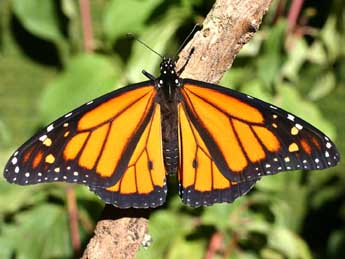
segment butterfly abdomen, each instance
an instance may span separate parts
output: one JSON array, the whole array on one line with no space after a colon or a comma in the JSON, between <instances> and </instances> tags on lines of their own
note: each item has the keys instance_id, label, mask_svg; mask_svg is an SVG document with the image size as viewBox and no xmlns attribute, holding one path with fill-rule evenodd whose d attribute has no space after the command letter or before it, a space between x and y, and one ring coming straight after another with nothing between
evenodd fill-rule
<instances>
[{"instance_id":1,"label":"butterfly abdomen","mask_svg":"<svg viewBox=\"0 0 345 259\"><path fill-rule=\"evenodd\" d=\"M177 97L174 87L171 93L167 94L168 93L160 90L159 95L161 108L162 120L162 131L163 151L163 155L165 167L167 174L171 175L175 175L178 169L179 161L178 138L178 129L177 101Z\"/></svg>"}]
</instances>

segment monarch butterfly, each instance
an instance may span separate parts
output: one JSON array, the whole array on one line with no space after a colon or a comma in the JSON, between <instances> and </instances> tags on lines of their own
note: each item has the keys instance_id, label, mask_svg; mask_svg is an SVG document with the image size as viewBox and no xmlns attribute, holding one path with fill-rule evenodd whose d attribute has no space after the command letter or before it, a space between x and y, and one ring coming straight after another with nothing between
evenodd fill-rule
<instances>
[{"instance_id":1,"label":"monarch butterfly","mask_svg":"<svg viewBox=\"0 0 345 259\"><path fill-rule=\"evenodd\" d=\"M191 206L205 206L222 202L231 202L240 196L246 194L262 176L274 174L279 172L300 169L313 170L335 166L340 159L340 155L331 140L317 129L300 118L272 105L245 94L216 85L190 79L181 79L175 68L175 62L169 58L163 58L160 67L161 75L157 78L145 71L148 81L131 85L107 94L87 103L63 116L36 134L18 149L10 158L5 169L4 175L8 182L24 185L44 182L61 181L85 184L105 202L121 208L133 207L138 208L158 207L165 202L167 190L166 175L177 173L179 193L184 203Z\"/></svg>"}]
</instances>

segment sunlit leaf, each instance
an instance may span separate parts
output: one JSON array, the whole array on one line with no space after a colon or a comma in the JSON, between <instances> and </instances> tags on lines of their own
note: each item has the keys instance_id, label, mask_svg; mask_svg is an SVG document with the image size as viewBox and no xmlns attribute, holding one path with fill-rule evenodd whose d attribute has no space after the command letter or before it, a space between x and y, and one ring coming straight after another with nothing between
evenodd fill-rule
<instances>
[{"instance_id":1,"label":"sunlit leaf","mask_svg":"<svg viewBox=\"0 0 345 259\"><path fill-rule=\"evenodd\" d=\"M316 100L325 96L329 94L334 88L336 84L336 79L333 72L330 71L326 73L321 75L320 76L319 80L317 80L315 84L309 93L308 97L312 100Z\"/></svg>"},{"instance_id":2,"label":"sunlit leaf","mask_svg":"<svg viewBox=\"0 0 345 259\"><path fill-rule=\"evenodd\" d=\"M59 22L58 12L54 1L40 0L27 0L23 1L19 0L12 0L14 11L16 15L26 29L31 33L36 36L47 40L55 43L59 50L61 55L62 60L65 61L66 59L68 48L67 43L62 30L60 20Z\"/></svg>"},{"instance_id":3,"label":"sunlit leaf","mask_svg":"<svg viewBox=\"0 0 345 259\"><path fill-rule=\"evenodd\" d=\"M3 237L17 241L13 246L14 252L17 256L16 258L36 259L61 258L71 256L72 251L68 227L68 223L66 211L63 207L52 205L42 205L16 215L15 219L15 223L12 224L3 229Z\"/></svg>"},{"instance_id":4,"label":"sunlit leaf","mask_svg":"<svg viewBox=\"0 0 345 259\"><path fill-rule=\"evenodd\" d=\"M125 1L119 0L111 0L108 4L104 17L103 26L106 37L112 42L118 37L127 33L136 33L143 29L146 21L152 12L163 0L129 0Z\"/></svg>"}]
</instances>

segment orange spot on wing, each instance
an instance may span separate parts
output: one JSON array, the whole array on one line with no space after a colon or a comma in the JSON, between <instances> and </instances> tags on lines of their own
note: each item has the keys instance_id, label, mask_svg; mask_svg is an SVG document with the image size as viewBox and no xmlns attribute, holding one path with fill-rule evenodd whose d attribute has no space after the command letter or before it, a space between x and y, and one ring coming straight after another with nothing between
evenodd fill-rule
<instances>
[{"instance_id":1,"label":"orange spot on wing","mask_svg":"<svg viewBox=\"0 0 345 259\"><path fill-rule=\"evenodd\" d=\"M32 147L26 151L23 156L23 163L26 163L29 159L33 151L34 147Z\"/></svg>"},{"instance_id":2,"label":"orange spot on wing","mask_svg":"<svg viewBox=\"0 0 345 259\"><path fill-rule=\"evenodd\" d=\"M211 163L210 159L199 149L197 152L196 162L197 161L195 185L194 188L198 191L204 192L207 191L211 191L212 186Z\"/></svg>"},{"instance_id":3,"label":"orange spot on wing","mask_svg":"<svg viewBox=\"0 0 345 259\"><path fill-rule=\"evenodd\" d=\"M309 155L311 155L312 150L310 146L306 140L304 139L301 140L301 145L304 151Z\"/></svg>"},{"instance_id":4,"label":"orange spot on wing","mask_svg":"<svg viewBox=\"0 0 345 259\"><path fill-rule=\"evenodd\" d=\"M247 155L252 162L256 162L261 160L265 158L265 154L263 149L261 145L248 125L244 123L237 120L233 119L233 124L241 143Z\"/></svg>"},{"instance_id":5,"label":"orange spot on wing","mask_svg":"<svg viewBox=\"0 0 345 259\"><path fill-rule=\"evenodd\" d=\"M260 111L252 106L234 97L229 96L212 89L199 87L191 84L185 84L184 87L185 91L182 91L184 95L189 95L187 96L193 99L191 101L194 105L194 99L199 97L194 96L197 95L205 99L209 102L214 106L219 108L224 111L229 115L233 117L242 119L252 123L263 123L264 119Z\"/></svg>"},{"instance_id":6,"label":"orange spot on wing","mask_svg":"<svg viewBox=\"0 0 345 259\"><path fill-rule=\"evenodd\" d=\"M80 165L90 170L94 167L98 157L99 157L105 138L109 128L109 123L105 124L91 133L91 135L86 144L80 157L79 162Z\"/></svg>"},{"instance_id":7,"label":"orange spot on wing","mask_svg":"<svg viewBox=\"0 0 345 259\"><path fill-rule=\"evenodd\" d=\"M33 168L36 168L42 160L43 154L43 152L42 151L38 151L33 160L32 165Z\"/></svg>"},{"instance_id":8,"label":"orange spot on wing","mask_svg":"<svg viewBox=\"0 0 345 259\"><path fill-rule=\"evenodd\" d=\"M87 138L89 134L88 132L83 132L85 133L80 133L74 136L67 144L63 152L64 158L67 160L71 160L75 159L78 154L83 146L83 145Z\"/></svg>"},{"instance_id":9,"label":"orange spot on wing","mask_svg":"<svg viewBox=\"0 0 345 259\"><path fill-rule=\"evenodd\" d=\"M153 183L156 186L163 187L165 180L165 170L163 156L162 131L161 133L161 116L160 107L158 104L155 108L154 116L152 120L151 131L147 141L147 151L153 167L151 170L151 175Z\"/></svg>"},{"instance_id":10,"label":"orange spot on wing","mask_svg":"<svg viewBox=\"0 0 345 259\"><path fill-rule=\"evenodd\" d=\"M152 192L154 188L150 176L150 171L148 167L148 158L145 152L139 159L136 165L137 173L137 183L138 193L142 194L146 194ZM163 182L159 184L163 185Z\"/></svg>"},{"instance_id":11,"label":"orange spot on wing","mask_svg":"<svg viewBox=\"0 0 345 259\"><path fill-rule=\"evenodd\" d=\"M135 172L134 167L129 167L123 176L121 180L120 187L120 193L125 194L132 194L136 192L137 192L137 187L135 177Z\"/></svg>"},{"instance_id":12,"label":"orange spot on wing","mask_svg":"<svg viewBox=\"0 0 345 259\"><path fill-rule=\"evenodd\" d=\"M90 129L99 125L112 119L116 116L127 107L131 105L136 101L146 95L152 95L155 87L149 86L143 87L133 90L126 92L107 101L101 104L92 110L88 112L79 120L78 125L78 130L85 130ZM143 98L147 100L147 97Z\"/></svg>"},{"instance_id":13,"label":"orange spot on wing","mask_svg":"<svg viewBox=\"0 0 345 259\"><path fill-rule=\"evenodd\" d=\"M213 177L213 189L225 189L230 187L230 181L224 177L222 173L219 170L215 164L216 163L212 163Z\"/></svg>"},{"instance_id":14,"label":"orange spot on wing","mask_svg":"<svg viewBox=\"0 0 345 259\"><path fill-rule=\"evenodd\" d=\"M195 152L197 148L196 144L192 130L190 126L184 110L181 104L178 105L179 117L179 139L180 137L179 145L180 157L179 155L180 163L179 173L178 175L179 179L182 183L183 187L186 188L194 184L194 178L195 170L192 165L195 158ZM182 162L183 159L183 164Z\"/></svg>"},{"instance_id":15,"label":"orange spot on wing","mask_svg":"<svg viewBox=\"0 0 345 259\"><path fill-rule=\"evenodd\" d=\"M280 146L280 144L278 140L274 134L266 128L258 126L253 126L253 128L260 140L270 152L275 152L279 150Z\"/></svg>"},{"instance_id":16,"label":"orange spot on wing","mask_svg":"<svg viewBox=\"0 0 345 259\"><path fill-rule=\"evenodd\" d=\"M313 144L319 149L321 149L321 146L319 140L317 139L313 136L312 139Z\"/></svg>"},{"instance_id":17,"label":"orange spot on wing","mask_svg":"<svg viewBox=\"0 0 345 259\"><path fill-rule=\"evenodd\" d=\"M119 190L120 182L119 180L116 184L110 187L106 188L107 191L116 192L120 191Z\"/></svg>"}]
</instances>

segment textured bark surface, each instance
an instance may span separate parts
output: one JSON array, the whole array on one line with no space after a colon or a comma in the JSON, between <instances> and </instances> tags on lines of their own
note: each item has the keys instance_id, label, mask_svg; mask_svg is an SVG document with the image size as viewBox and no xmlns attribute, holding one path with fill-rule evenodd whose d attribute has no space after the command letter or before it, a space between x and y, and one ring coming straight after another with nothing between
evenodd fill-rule
<instances>
[{"instance_id":1,"label":"textured bark surface","mask_svg":"<svg viewBox=\"0 0 345 259\"><path fill-rule=\"evenodd\" d=\"M82 258L97 259L95 258L110 259L119 258L123 259L134 258L140 246L142 240L147 230L147 219L141 218L125 218L127 217L116 220L103 220L99 221L95 230L95 237L91 239Z\"/></svg>"},{"instance_id":2,"label":"textured bark surface","mask_svg":"<svg viewBox=\"0 0 345 259\"><path fill-rule=\"evenodd\" d=\"M213 83L218 83L222 76L231 66L237 54L243 45L249 41L258 29L263 16L266 12L272 0L217 0L203 23L203 28L195 34L193 38L180 53L180 58L177 64L178 68L182 67L193 49L193 53L184 70L181 77L186 78L190 78ZM120 210L110 206L106 206L104 214L106 218L98 222L95 231L95 235L90 241L83 255L82 259L120 259L124 258L129 259L134 258L143 240L147 230L149 211L141 210Z\"/></svg>"},{"instance_id":3,"label":"textured bark surface","mask_svg":"<svg viewBox=\"0 0 345 259\"><path fill-rule=\"evenodd\" d=\"M193 47L194 51L189 62L181 76L184 78L190 78L213 83L219 82L224 73L230 68L237 54L244 44L250 40L258 29L261 23L263 15L265 14L269 7L271 0L217 0L212 9L207 16L203 24L202 30L196 33L193 38L181 52L177 67L183 66Z\"/></svg>"}]
</instances>

